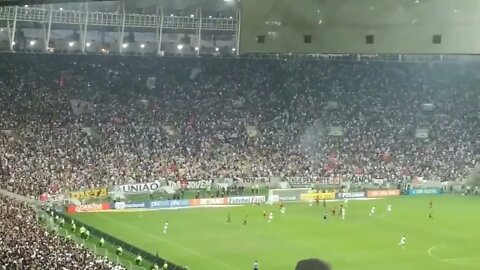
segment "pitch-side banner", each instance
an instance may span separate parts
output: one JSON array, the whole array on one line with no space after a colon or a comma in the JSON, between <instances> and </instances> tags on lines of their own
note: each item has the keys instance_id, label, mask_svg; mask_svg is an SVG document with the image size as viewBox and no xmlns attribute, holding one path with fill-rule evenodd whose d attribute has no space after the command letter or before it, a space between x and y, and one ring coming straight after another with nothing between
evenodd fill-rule
<instances>
[{"instance_id":1,"label":"pitch-side banner","mask_svg":"<svg viewBox=\"0 0 480 270\"><path fill-rule=\"evenodd\" d=\"M348 198L362 198L366 196L364 191L360 192L342 192L336 193L336 197L337 199Z\"/></svg>"},{"instance_id":2,"label":"pitch-side banner","mask_svg":"<svg viewBox=\"0 0 480 270\"><path fill-rule=\"evenodd\" d=\"M194 206L211 205L225 205L228 203L228 199L226 198L205 198L203 199L193 199L188 202L190 202L190 206Z\"/></svg>"},{"instance_id":3,"label":"pitch-side banner","mask_svg":"<svg viewBox=\"0 0 480 270\"><path fill-rule=\"evenodd\" d=\"M412 189L408 190L408 195L417 195L430 194L428 195L436 194L440 194L444 191L442 189L438 188L431 188L427 189Z\"/></svg>"},{"instance_id":4,"label":"pitch-side banner","mask_svg":"<svg viewBox=\"0 0 480 270\"><path fill-rule=\"evenodd\" d=\"M177 181L168 181L168 185L174 189L174 190L183 189L202 189L207 188L212 186L213 181L211 180L179 180Z\"/></svg>"},{"instance_id":5,"label":"pitch-side banner","mask_svg":"<svg viewBox=\"0 0 480 270\"><path fill-rule=\"evenodd\" d=\"M105 188L94 189L90 189L82 191L80 191L70 192L70 198L74 198L80 200L94 198L100 198L107 197L108 195L108 190L105 186Z\"/></svg>"},{"instance_id":6,"label":"pitch-side banner","mask_svg":"<svg viewBox=\"0 0 480 270\"><path fill-rule=\"evenodd\" d=\"M260 187L278 187L278 182L279 184L280 178L278 177L245 177L241 178L234 178L233 181L235 183L239 186L247 187L248 188L257 185Z\"/></svg>"},{"instance_id":7,"label":"pitch-side banner","mask_svg":"<svg viewBox=\"0 0 480 270\"><path fill-rule=\"evenodd\" d=\"M310 187L313 185L340 185L342 184L342 180L343 178L339 176L333 177L319 177L314 176L310 177L287 177L283 178L290 184L290 187L295 188L302 188Z\"/></svg>"},{"instance_id":8,"label":"pitch-side banner","mask_svg":"<svg viewBox=\"0 0 480 270\"><path fill-rule=\"evenodd\" d=\"M394 190L371 190L367 191L367 197L380 197L395 196L399 196L400 194L400 190L396 189Z\"/></svg>"},{"instance_id":9,"label":"pitch-side banner","mask_svg":"<svg viewBox=\"0 0 480 270\"><path fill-rule=\"evenodd\" d=\"M113 187L113 192L125 194L132 194L139 193L137 194L144 193L148 193L158 191L161 189L162 184L159 182L154 182L150 183L138 183L132 184L118 185Z\"/></svg>"},{"instance_id":10,"label":"pitch-side banner","mask_svg":"<svg viewBox=\"0 0 480 270\"><path fill-rule=\"evenodd\" d=\"M240 196L238 197L229 197L228 200L228 204L248 204L263 203L266 201L266 197L264 196Z\"/></svg>"},{"instance_id":11,"label":"pitch-side banner","mask_svg":"<svg viewBox=\"0 0 480 270\"><path fill-rule=\"evenodd\" d=\"M98 204L80 205L76 205L72 204L68 205L67 210L68 213L70 214L74 213L93 212L97 212L110 209L110 204L108 203L101 203L103 204Z\"/></svg>"},{"instance_id":12,"label":"pitch-side banner","mask_svg":"<svg viewBox=\"0 0 480 270\"><path fill-rule=\"evenodd\" d=\"M335 199L335 193L333 192L327 192L325 193L313 193L301 194L301 198L300 196L301 201L308 201L311 199L327 200L331 199Z\"/></svg>"}]
</instances>

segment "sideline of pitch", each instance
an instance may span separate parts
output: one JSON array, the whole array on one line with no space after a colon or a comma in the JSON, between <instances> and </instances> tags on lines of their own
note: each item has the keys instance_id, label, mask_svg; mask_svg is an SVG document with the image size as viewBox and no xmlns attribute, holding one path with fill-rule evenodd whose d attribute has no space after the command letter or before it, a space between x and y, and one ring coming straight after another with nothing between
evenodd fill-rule
<instances>
[{"instance_id":1,"label":"sideline of pitch","mask_svg":"<svg viewBox=\"0 0 480 270\"><path fill-rule=\"evenodd\" d=\"M171 210L180 210L184 209L205 208L220 208L231 207L235 207L244 206L242 205L200 205L196 206L183 206L179 207L159 208L140 208L120 209L109 209L100 211L96 211L95 213L112 212L141 212L150 211Z\"/></svg>"}]
</instances>

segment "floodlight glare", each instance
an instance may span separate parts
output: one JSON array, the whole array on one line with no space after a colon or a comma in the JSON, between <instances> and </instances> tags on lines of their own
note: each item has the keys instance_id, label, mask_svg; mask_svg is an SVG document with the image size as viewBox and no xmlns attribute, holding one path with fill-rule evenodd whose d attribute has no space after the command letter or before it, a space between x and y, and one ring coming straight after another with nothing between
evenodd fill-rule
<instances>
[{"instance_id":1,"label":"floodlight glare","mask_svg":"<svg viewBox=\"0 0 480 270\"><path fill-rule=\"evenodd\" d=\"M194 48L196 52L197 51L199 50L199 47L196 47Z\"/></svg>"},{"instance_id":2,"label":"floodlight glare","mask_svg":"<svg viewBox=\"0 0 480 270\"><path fill-rule=\"evenodd\" d=\"M72 41L68 43L69 47L73 47L74 46L74 42Z\"/></svg>"},{"instance_id":3,"label":"floodlight glare","mask_svg":"<svg viewBox=\"0 0 480 270\"><path fill-rule=\"evenodd\" d=\"M143 48L141 49L145 48L145 44L140 44L140 48Z\"/></svg>"},{"instance_id":4,"label":"floodlight glare","mask_svg":"<svg viewBox=\"0 0 480 270\"><path fill-rule=\"evenodd\" d=\"M127 48L128 47L128 43L126 43L122 44L122 46L123 48Z\"/></svg>"},{"instance_id":5,"label":"floodlight glare","mask_svg":"<svg viewBox=\"0 0 480 270\"><path fill-rule=\"evenodd\" d=\"M232 52L235 52L236 50L236 48L232 48Z\"/></svg>"},{"instance_id":6,"label":"floodlight glare","mask_svg":"<svg viewBox=\"0 0 480 270\"><path fill-rule=\"evenodd\" d=\"M86 47L90 47L91 45L91 43L90 42L86 42Z\"/></svg>"},{"instance_id":7,"label":"floodlight glare","mask_svg":"<svg viewBox=\"0 0 480 270\"><path fill-rule=\"evenodd\" d=\"M215 51L217 51L218 53L219 49L218 46L217 48L216 46Z\"/></svg>"},{"instance_id":8,"label":"floodlight glare","mask_svg":"<svg viewBox=\"0 0 480 270\"><path fill-rule=\"evenodd\" d=\"M179 44L178 46L177 44L177 49L180 50L184 49L183 48L183 44Z\"/></svg>"},{"instance_id":9,"label":"floodlight glare","mask_svg":"<svg viewBox=\"0 0 480 270\"><path fill-rule=\"evenodd\" d=\"M36 41L34 40L32 40L28 43L32 46L34 46L36 43Z\"/></svg>"}]
</instances>

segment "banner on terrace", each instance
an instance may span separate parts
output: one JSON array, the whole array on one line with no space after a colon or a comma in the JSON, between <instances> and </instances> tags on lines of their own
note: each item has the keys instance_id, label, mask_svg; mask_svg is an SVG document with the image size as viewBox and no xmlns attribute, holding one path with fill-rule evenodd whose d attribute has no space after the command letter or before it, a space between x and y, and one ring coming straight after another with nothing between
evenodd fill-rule
<instances>
[{"instance_id":1,"label":"banner on terrace","mask_svg":"<svg viewBox=\"0 0 480 270\"><path fill-rule=\"evenodd\" d=\"M290 185L290 187L295 188L302 188L320 185L341 185L342 183L343 177L339 176L325 177L310 176L312 177L285 177L285 179Z\"/></svg>"},{"instance_id":2,"label":"banner on terrace","mask_svg":"<svg viewBox=\"0 0 480 270\"><path fill-rule=\"evenodd\" d=\"M152 182L150 183L138 183L132 184L118 185L113 187L113 192L123 194L137 194L154 192L159 191L161 190L162 184L161 182Z\"/></svg>"},{"instance_id":3,"label":"banner on terrace","mask_svg":"<svg viewBox=\"0 0 480 270\"><path fill-rule=\"evenodd\" d=\"M79 200L94 198L103 198L108 196L108 190L105 186L105 188L91 189L80 191L70 192L70 198L73 198Z\"/></svg>"},{"instance_id":4,"label":"banner on terrace","mask_svg":"<svg viewBox=\"0 0 480 270\"><path fill-rule=\"evenodd\" d=\"M257 185L260 187L269 187L273 188L278 187L278 182L279 184L280 178L278 177L245 177L241 178L237 177L233 179L233 183L238 185L239 186L247 187L248 188Z\"/></svg>"},{"instance_id":5,"label":"banner on terrace","mask_svg":"<svg viewBox=\"0 0 480 270\"><path fill-rule=\"evenodd\" d=\"M181 189L202 189L207 188L212 186L213 182L212 180L180 180L176 181L168 181L168 186L176 190Z\"/></svg>"}]
</instances>

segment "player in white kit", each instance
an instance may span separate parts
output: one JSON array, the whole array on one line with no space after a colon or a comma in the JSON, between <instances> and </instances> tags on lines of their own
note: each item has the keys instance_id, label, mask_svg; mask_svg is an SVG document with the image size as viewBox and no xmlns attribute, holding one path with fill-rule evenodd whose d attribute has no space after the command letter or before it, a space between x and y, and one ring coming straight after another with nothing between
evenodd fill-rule
<instances>
[{"instance_id":1,"label":"player in white kit","mask_svg":"<svg viewBox=\"0 0 480 270\"><path fill-rule=\"evenodd\" d=\"M389 204L385 207L387 208L387 212L389 215L392 211L392 207L391 204Z\"/></svg>"},{"instance_id":2,"label":"player in white kit","mask_svg":"<svg viewBox=\"0 0 480 270\"><path fill-rule=\"evenodd\" d=\"M166 234L168 229L169 222L167 220L164 225L164 228L163 233Z\"/></svg>"},{"instance_id":3,"label":"player in white kit","mask_svg":"<svg viewBox=\"0 0 480 270\"><path fill-rule=\"evenodd\" d=\"M370 214L368 215L373 216L375 214L376 206L373 206L371 209Z\"/></svg>"},{"instance_id":4,"label":"player in white kit","mask_svg":"<svg viewBox=\"0 0 480 270\"><path fill-rule=\"evenodd\" d=\"M269 215L268 219L268 223L271 223L273 220L273 212L270 212Z\"/></svg>"},{"instance_id":5,"label":"player in white kit","mask_svg":"<svg viewBox=\"0 0 480 270\"><path fill-rule=\"evenodd\" d=\"M404 249L406 244L406 236L402 236L399 243L399 247L400 245L402 249Z\"/></svg>"},{"instance_id":6,"label":"player in white kit","mask_svg":"<svg viewBox=\"0 0 480 270\"><path fill-rule=\"evenodd\" d=\"M280 209L280 213L283 215L285 215L286 211L285 205L284 207L283 205Z\"/></svg>"},{"instance_id":7,"label":"player in white kit","mask_svg":"<svg viewBox=\"0 0 480 270\"><path fill-rule=\"evenodd\" d=\"M313 198L310 198L309 201L309 206L312 207L315 201Z\"/></svg>"},{"instance_id":8,"label":"player in white kit","mask_svg":"<svg viewBox=\"0 0 480 270\"><path fill-rule=\"evenodd\" d=\"M345 209L343 206L340 210L341 212L342 220L345 220Z\"/></svg>"}]
</instances>

